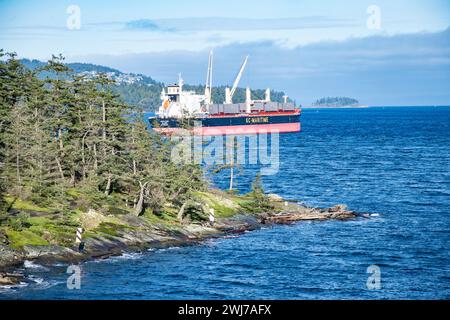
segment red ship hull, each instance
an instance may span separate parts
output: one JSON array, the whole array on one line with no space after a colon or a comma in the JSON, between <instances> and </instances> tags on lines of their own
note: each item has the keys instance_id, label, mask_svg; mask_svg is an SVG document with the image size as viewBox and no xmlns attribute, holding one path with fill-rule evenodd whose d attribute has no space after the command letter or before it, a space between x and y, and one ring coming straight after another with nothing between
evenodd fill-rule
<instances>
[{"instance_id":1,"label":"red ship hull","mask_svg":"<svg viewBox=\"0 0 450 320\"><path fill-rule=\"evenodd\" d=\"M189 130L196 135L214 136L219 135L242 135L257 134L280 133L297 132L301 131L300 116L300 109L290 111L266 112L257 112L250 114L217 114L202 118L196 118L192 119L192 125ZM156 121L159 125L152 125L155 131L167 134L171 134L179 132L187 129L182 129L178 119L166 118L167 119L154 118L149 121Z\"/></svg>"}]
</instances>

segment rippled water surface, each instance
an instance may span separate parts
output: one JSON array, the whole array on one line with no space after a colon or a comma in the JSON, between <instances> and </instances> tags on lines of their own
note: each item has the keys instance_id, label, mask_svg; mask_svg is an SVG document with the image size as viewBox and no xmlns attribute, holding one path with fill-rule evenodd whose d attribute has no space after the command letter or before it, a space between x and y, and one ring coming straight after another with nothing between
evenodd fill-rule
<instances>
[{"instance_id":1,"label":"rippled water surface","mask_svg":"<svg viewBox=\"0 0 450 320\"><path fill-rule=\"evenodd\" d=\"M152 251L82 264L82 281L80 290L68 290L66 286L66 265L47 268L28 263L24 268L30 283L18 288L0 289L0 298L65 299L70 298L93 299L240 299L383 299L450 299L450 258L449 254L450 200L450 108L405 108L382 108L327 110L308 109L302 112L302 133L280 135L280 169L277 175L262 177L266 191L317 206L327 206L344 202L353 210L380 214L369 219L360 218L352 221L305 222L290 226L280 226L247 233L240 236L209 240L197 246ZM367 290L367 266L377 264L381 271L381 290ZM237 178L238 189L247 191L258 167L246 166ZM225 187L224 179L216 176L215 183Z\"/></svg>"}]
</instances>

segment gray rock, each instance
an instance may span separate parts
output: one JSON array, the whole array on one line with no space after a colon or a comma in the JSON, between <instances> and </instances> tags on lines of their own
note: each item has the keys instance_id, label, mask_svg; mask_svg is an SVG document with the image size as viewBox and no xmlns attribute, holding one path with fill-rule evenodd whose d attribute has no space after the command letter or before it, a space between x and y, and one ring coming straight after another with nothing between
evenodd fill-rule
<instances>
[{"instance_id":1,"label":"gray rock","mask_svg":"<svg viewBox=\"0 0 450 320\"><path fill-rule=\"evenodd\" d=\"M19 284L24 277L22 274L16 274L0 273L0 286L12 285L16 285Z\"/></svg>"},{"instance_id":2,"label":"gray rock","mask_svg":"<svg viewBox=\"0 0 450 320\"><path fill-rule=\"evenodd\" d=\"M41 263L50 263L56 261L72 261L81 259L81 254L76 251L69 248L59 246L55 245L43 246L35 246L27 245L23 247L24 253L24 258L31 260L36 260Z\"/></svg>"},{"instance_id":3,"label":"gray rock","mask_svg":"<svg viewBox=\"0 0 450 320\"><path fill-rule=\"evenodd\" d=\"M347 210L347 206L344 204L338 204L328 209L328 212L342 212Z\"/></svg>"},{"instance_id":4,"label":"gray rock","mask_svg":"<svg viewBox=\"0 0 450 320\"><path fill-rule=\"evenodd\" d=\"M280 196L276 194L271 193L267 195L268 199L271 201L277 202L281 202L285 200Z\"/></svg>"},{"instance_id":5,"label":"gray rock","mask_svg":"<svg viewBox=\"0 0 450 320\"><path fill-rule=\"evenodd\" d=\"M0 268L3 268L16 265L21 263L23 259L23 255L18 251L13 249L8 246L4 245L0 245Z\"/></svg>"}]
</instances>

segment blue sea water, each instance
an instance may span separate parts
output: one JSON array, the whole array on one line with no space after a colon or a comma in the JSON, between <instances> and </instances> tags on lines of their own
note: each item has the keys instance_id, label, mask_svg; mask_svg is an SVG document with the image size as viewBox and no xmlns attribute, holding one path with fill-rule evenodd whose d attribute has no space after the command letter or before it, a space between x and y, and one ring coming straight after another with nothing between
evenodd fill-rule
<instances>
[{"instance_id":1,"label":"blue sea water","mask_svg":"<svg viewBox=\"0 0 450 320\"><path fill-rule=\"evenodd\" d=\"M368 219L360 218L350 221L303 222L287 226L279 226L246 233L238 236L204 241L201 245L151 251L82 264L81 290L68 290L66 284L67 276L65 265L46 268L28 263L24 269L31 283L18 288L0 289L0 299L356 299L450 299L450 107L380 107L361 109L304 109L302 115L302 132L280 135L280 169L277 175L262 177L266 191L315 206L327 206L344 202L352 210L379 214ZM258 170L258 166L244 166L236 180L238 190L247 191ZM367 289L367 267L377 264L381 273L381 288L374 290ZM226 174L212 178L216 185L226 188Z\"/></svg>"}]
</instances>

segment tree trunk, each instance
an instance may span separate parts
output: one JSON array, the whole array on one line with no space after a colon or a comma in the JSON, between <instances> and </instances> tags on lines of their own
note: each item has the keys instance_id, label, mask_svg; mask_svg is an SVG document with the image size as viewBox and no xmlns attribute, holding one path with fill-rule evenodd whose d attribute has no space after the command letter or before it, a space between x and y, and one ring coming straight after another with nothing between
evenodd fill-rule
<instances>
[{"instance_id":1,"label":"tree trunk","mask_svg":"<svg viewBox=\"0 0 450 320\"><path fill-rule=\"evenodd\" d=\"M16 170L17 182L17 186L19 187L21 186L21 182L20 165L20 156L18 150L16 152Z\"/></svg>"},{"instance_id":2,"label":"tree trunk","mask_svg":"<svg viewBox=\"0 0 450 320\"><path fill-rule=\"evenodd\" d=\"M82 175L84 181L86 178L86 167L85 150L85 139L89 131L86 131L82 138L82 157Z\"/></svg>"},{"instance_id":3,"label":"tree trunk","mask_svg":"<svg viewBox=\"0 0 450 320\"><path fill-rule=\"evenodd\" d=\"M137 216L141 215L144 209L144 194L147 183L143 184L140 182L139 181L140 187L139 198L135 208L135 215Z\"/></svg>"},{"instance_id":4,"label":"tree trunk","mask_svg":"<svg viewBox=\"0 0 450 320\"><path fill-rule=\"evenodd\" d=\"M107 153L106 142L107 138L106 129L106 107L104 99L102 99L102 123L103 121L102 130L102 137L104 145L103 146L103 155L105 158Z\"/></svg>"},{"instance_id":5,"label":"tree trunk","mask_svg":"<svg viewBox=\"0 0 450 320\"><path fill-rule=\"evenodd\" d=\"M64 180L65 178L64 173L62 168L61 163L58 157L55 157L55 159L57 163L61 178L62 179Z\"/></svg>"},{"instance_id":6,"label":"tree trunk","mask_svg":"<svg viewBox=\"0 0 450 320\"><path fill-rule=\"evenodd\" d=\"M115 153L115 149L114 145L115 137L114 135L111 135L111 142L112 140L111 149L111 155L113 155L114 157Z\"/></svg>"},{"instance_id":7,"label":"tree trunk","mask_svg":"<svg viewBox=\"0 0 450 320\"><path fill-rule=\"evenodd\" d=\"M98 166L98 161L97 148L95 142L93 145L94 161L94 168L97 172Z\"/></svg>"},{"instance_id":8,"label":"tree trunk","mask_svg":"<svg viewBox=\"0 0 450 320\"><path fill-rule=\"evenodd\" d=\"M105 102L106 101L102 100L102 120L103 124L102 133L103 140L106 141L106 109Z\"/></svg>"},{"instance_id":9,"label":"tree trunk","mask_svg":"<svg viewBox=\"0 0 450 320\"><path fill-rule=\"evenodd\" d=\"M233 189L234 170L234 164L235 152L237 152L237 140L236 136L234 136L232 141L231 150L230 169L230 179L229 190L232 191Z\"/></svg>"},{"instance_id":10,"label":"tree trunk","mask_svg":"<svg viewBox=\"0 0 450 320\"><path fill-rule=\"evenodd\" d=\"M137 164L135 159L134 158L132 162L133 166L133 175L136 175L137 173ZM132 146L135 146L134 131L135 130L133 126L132 128Z\"/></svg>"},{"instance_id":11,"label":"tree trunk","mask_svg":"<svg viewBox=\"0 0 450 320\"><path fill-rule=\"evenodd\" d=\"M233 190L233 184L234 172L233 161L231 162L230 175L230 182L229 189L230 191Z\"/></svg>"},{"instance_id":12,"label":"tree trunk","mask_svg":"<svg viewBox=\"0 0 450 320\"><path fill-rule=\"evenodd\" d=\"M104 195L109 195L111 191L111 186L112 182L111 175L108 175L107 183L104 193L106 194Z\"/></svg>"},{"instance_id":13,"label":"tree trunk","mask_svg":"<svg viewBox=\"0 0 450 320\"><path fill-rule=\"evenodd\" d=\"M63 143L62 134L62 130L60 127L58 130L59 147L59 148L62 152L64 146Z\"/></svg>"},{"instance_id":14,"label":"tree trunk","mask_svg":"<svg viewBox=\"0 0 450 320\"><path fill-rule=\"evenodd\" d=\"M177 215L177 217L180 223L184 222L183 221L184 214L185 208L188 203L188 200L184 202L181 207Z\"/></svg>"}]
</instances>

